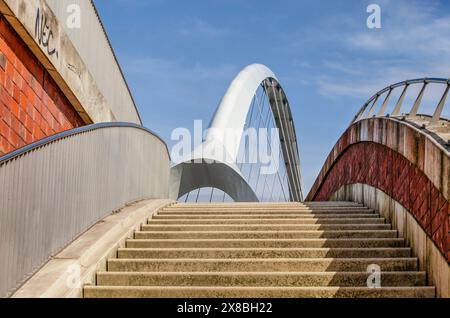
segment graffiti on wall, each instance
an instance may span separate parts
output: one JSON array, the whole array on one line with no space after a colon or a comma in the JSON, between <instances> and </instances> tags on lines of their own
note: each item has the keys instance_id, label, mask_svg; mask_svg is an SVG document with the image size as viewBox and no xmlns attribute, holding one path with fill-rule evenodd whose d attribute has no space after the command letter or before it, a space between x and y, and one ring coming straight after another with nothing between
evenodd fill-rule
<instances>
[{"instance_id":1,"label":"graffiti on wall","mask_svg":"<svg viewBox=\"0 0 450 318\"><path fill-rule=\"evenodd\" d=\"M55 55L57 59L59 54L55 46L54 42L54 33L50 26L49 26L47 17L42 10L38 7L37 11L35 23L35 38L40 46L44 47L48 55L51 56Z\"/></svg>"}]
</instances>

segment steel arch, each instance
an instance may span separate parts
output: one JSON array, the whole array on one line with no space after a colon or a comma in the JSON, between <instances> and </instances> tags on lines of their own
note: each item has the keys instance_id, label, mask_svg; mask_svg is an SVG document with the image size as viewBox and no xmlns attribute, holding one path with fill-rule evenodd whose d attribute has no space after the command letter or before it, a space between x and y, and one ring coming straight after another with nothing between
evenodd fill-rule
<instances>
[{"instance_id":1,"label":"steel arch","mask_svg":"<svg viewBox=\"0 0 450 318\"><path fill-rule=\"evenodd\" d=\"M297 140L291 110L285 94L274 73L267 67L261 64L253 64L246 67L235 77L219 104L212 120L203 144L198 147L186 158L172 168L171 177L171 196L175 199L179 198L186 193L199 188L199 186L216 188L221 189L237 201L258 201L256 194L247 183L235 163L237 159L240 141L243 135L245 122L253 99L258 88L263 85L270 104L271 109L274 116L276 125L280 132L280 143L285 161L291 201L303 201L303 194L301 184L300 163ZM221 164L221 169L201 167L192 168L188 165L211 165L204 160L210 160ZM204 149L222 149L225 156L218 156L213 153L206 153ZM239 132L230 137L222 138L229 128ZM223 179L228 180L224 185ZM218 174L212 176L213 171Z\"/></svg>"}]
</instances>

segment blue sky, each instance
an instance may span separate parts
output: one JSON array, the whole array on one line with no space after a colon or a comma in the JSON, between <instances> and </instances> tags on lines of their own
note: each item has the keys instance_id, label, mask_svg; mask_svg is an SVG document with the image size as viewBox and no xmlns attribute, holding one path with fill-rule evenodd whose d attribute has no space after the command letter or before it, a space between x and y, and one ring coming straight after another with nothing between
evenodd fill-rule
<instances>
[{"instance_id":1,"label":"blue sky","mask_svg":"<svg viewBox=\"0 0 450 318\"><path fill-rule=\"evenodd\" d=\"M171 146L170 133L176 127L192 128L194 119L201 119L208 124L220 99L231 81L241 68L252 63L262 63L272 69L282 84L291 105L299 141L305 192L308 192L330 150L364 101L377 91L392 83L407 79L428 76L450 78L450 2L434 0L413 1L409 0L340 0L320 1L206 0L202 1L124 0L94 0L129 84L145 125L155 131ZM367 29L367 7L371 3L379 4L382 10L382 29Z\"/></svg>"}]
</instances>

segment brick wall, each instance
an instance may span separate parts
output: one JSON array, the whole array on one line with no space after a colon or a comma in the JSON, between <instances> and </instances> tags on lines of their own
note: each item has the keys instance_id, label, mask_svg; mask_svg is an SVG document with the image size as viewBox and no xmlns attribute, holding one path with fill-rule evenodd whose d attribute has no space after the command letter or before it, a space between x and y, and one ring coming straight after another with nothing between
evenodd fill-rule
<instances>
[{"instance_id":1,"label":"brick wall","mask_svg":"<svg viewBox=\"0 0 450 318\"><path fill-rule=\"evenodd\" d=\"M383 145L371 142L361 142L350 146L337 160L312 199L316 201L326 201L344 185L360 183L370 185L383 191L410 211L418 222L450 262L450 256L449 252L450 246L449 226L450 222L450 207L449 203L440 192L417 166L398 153Z\"/></svg>"},{"instance_id":2,"label":"brick wall","mask_svg":"<svg viewBox=\"0 0 450 318\"><path fill-rule=\"evenodd\" d=\"M50 76L43 66L28 48L2 15L0 15L0 156L43 138L59 132L84 125L84 122Z\"/></svg>"}]
</instances>

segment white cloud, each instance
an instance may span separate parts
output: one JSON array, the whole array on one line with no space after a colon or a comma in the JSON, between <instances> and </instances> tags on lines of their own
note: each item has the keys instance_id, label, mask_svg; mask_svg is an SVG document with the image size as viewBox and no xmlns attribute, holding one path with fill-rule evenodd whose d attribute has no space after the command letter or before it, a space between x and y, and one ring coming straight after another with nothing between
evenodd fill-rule
<instances>
[{"instance_id":1,"label":"white cloud","mask_svg":"<svg viewBox=\"0 0 450 318\"><path fill-rule=\"evenodd\" d=\"M361 70L357 69L353 66L349 66L345 64L341 63L326 61L323 64L326 68L347 74L352 75L362 75Z\"/></svg>"},{"instance_id":2,"label":"white cloud","mask_svg":"<svg viewBox=\"0 0 450 318\"><path fill-rule=\"evenodd\" d=\"M199 63L192 65L184 65L179 61L160 58L148 57L138 58L140 57L127 58L124 64L127 71L131 73L150 76L157 81L174 81L174 83L181 81L197 82L205 80L212 80L228 78L232 75L235 70L234 65L220 65L213 67L206 66Z\"/></svg>"},{"instance_id":3,"label":"white cloud","mask_svg":"<svg viewBox=\"0 0 450 318\"><path fill-rule=\"evenodd\" d=\"M327 70L323 75L316 75L314 81L318 91L321 95L334 98L339 97L351 97L363 100L390 84L409 79L423 77L450 77L450 15L443 13L438 1L413 1L397 0L395 1L381 1L383 25L382 29L374 30L366 28L362 29L359 21L352 21L355 25L345 30L340 29L328 37L339 47L338 41L343 41L343 45L340 49L349 53L337 55L334 61L325 61L322 66Z\"/></svg>"},{"instance_id":4,"label":"white cloud","mask_svg":"<svg viewBox=\"0 0 450 318\"><path fill-rule=\"evenodd\" d=\"M204 37L213 38L225 35L231 31L227 27L223 27L217 26L210 24L199 18L195 17L193 18L188 18L182 21L175 26L179 35L184 36Z\"/></svg>"},{"instance_id":5,"label":"white cloud","mask_svg":"<svg viewBox=\"0 0 450 318\"><path fill-rule=\"evenodd\" d=\"M123 68L128 77L133 79L133 86L136 92L135 97L141 113L146 120L145 125L158 129L169 143L171 129L177 127L191 127L193 119L202 119L207 123L230 82L239 69L235 65L221 64L213 67L201 64L187 64L180 60L174 60L150 57L124 57L123 62ZM154 109L163 109L163 112L153 112ZM169 111L177 116L168 115Z\"/></svg>"},{"instance_id":6,"label":"white cloud","mask_svg":"<svg viewBox=\"0 0 450 318\"><path fill-rule=\"evenodd\" d=\"M383 34L372 34L365 32L361 33L358 33L348 38L347 41L350 46L357 49L376 50L383 50L387 47L387 43ZM376 32L375 30L370 32Z\"/></svg>"},{"instance_id":7,"label":"white cloud","mask_svg":"<svg viewBox=\"0 0 450 318\"><path fill-rule=\"evenodd\" d=\"M414 57L419 56L421 57L436 56L450 53L450 15L438 17L439 8L431 1L423 2L402 1L391 1L382 6L384 22L382 29L373 30L367 29L351 34L347 38L347 43L350 47L355 49L376 50L390 54L401 53L407 53L408 56Z\"/></svg>"}]
</instances>

